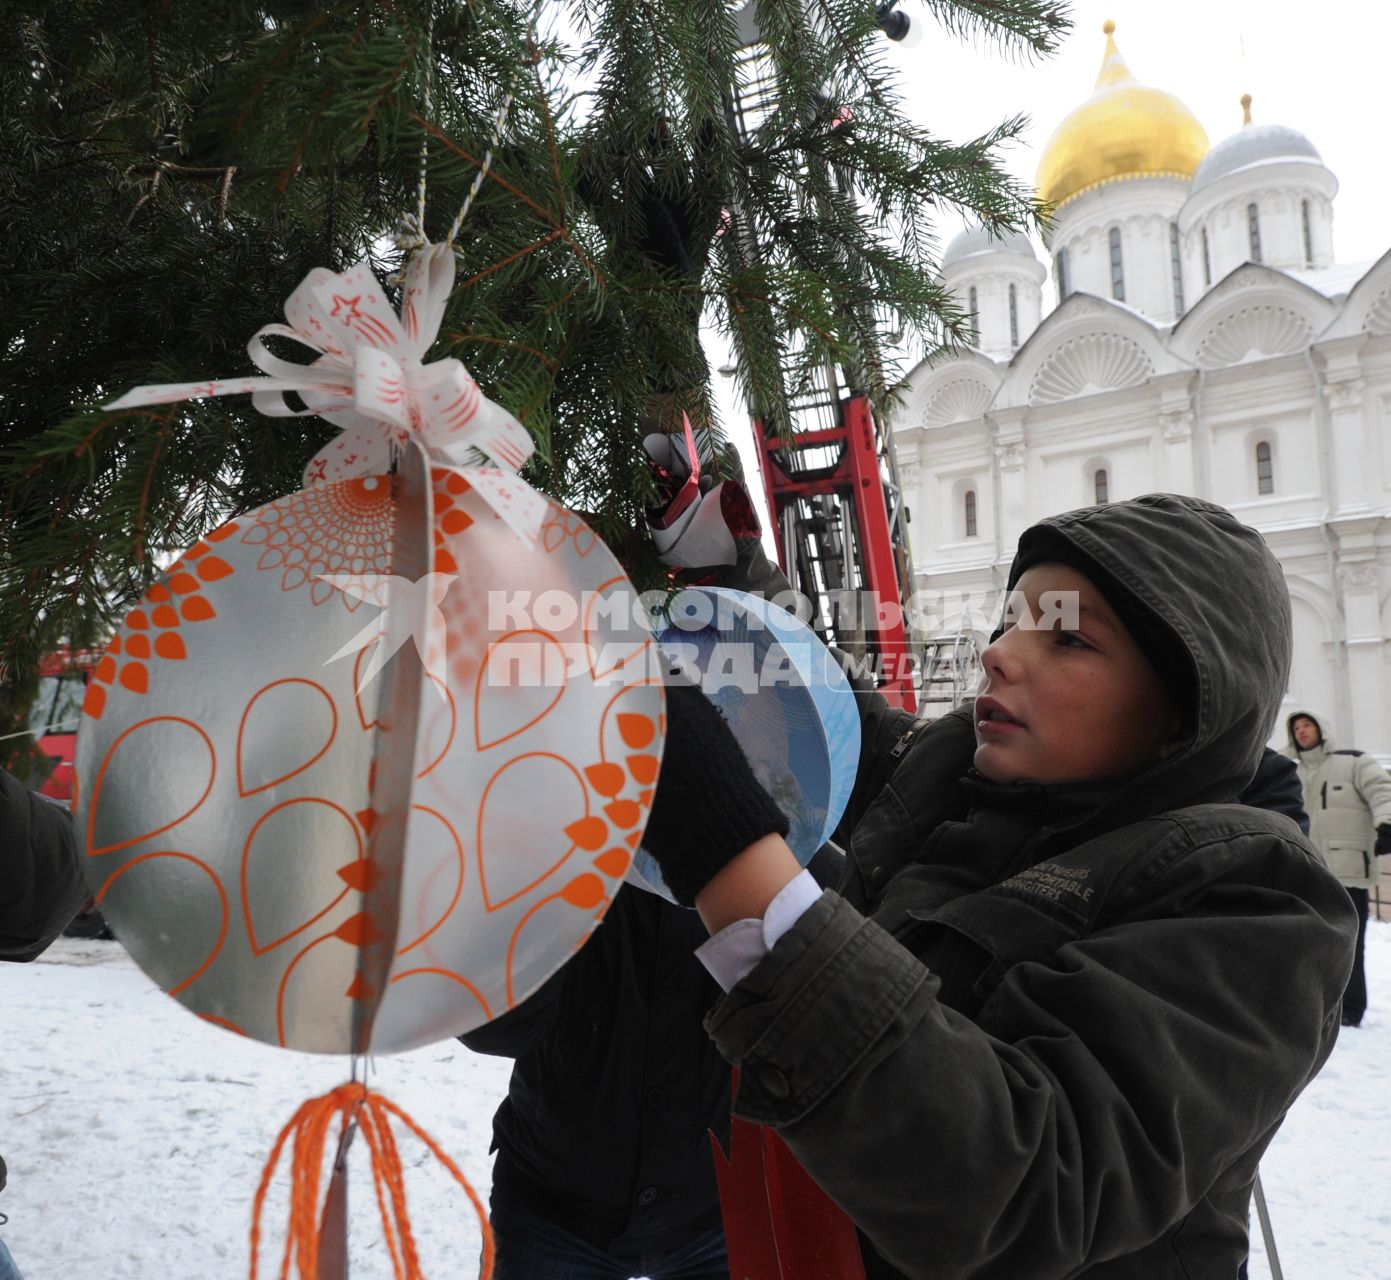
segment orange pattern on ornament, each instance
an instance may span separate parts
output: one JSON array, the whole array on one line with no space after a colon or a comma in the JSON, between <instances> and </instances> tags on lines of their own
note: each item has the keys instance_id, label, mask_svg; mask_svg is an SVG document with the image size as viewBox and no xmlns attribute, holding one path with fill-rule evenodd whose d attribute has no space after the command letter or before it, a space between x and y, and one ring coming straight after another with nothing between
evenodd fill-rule
<instances>
[{"instance_id":1,"label":"orange pattern on ornament","mask_svg":"<svg viewBox=\"0 0 1391 1280\"><path fill-rule=\"evenodd\" d=\"M287 1042L293 1006L325 998L320 986L344 950L357 952L386 930L397 934L394 953L415 962L389 979L426 1003L451 991L489 1016L525 996L538 982L530 957L561 934L570 952L582 944L628 869L655 778L660 725L637 657L651 640L623 647L615 666L623 686L571 726L567 709L598 676L583 664L559 685L521 688L487 679L502 644L532 643L539 659L563 657L561 637L538 629L494 636L487 626L486 593L514 581L565 582L574 593L604 593L625 583L602 550L582 571L577 563L597 544L578 518L552 506L547 540L501 568L472 546L490 513L465 476L437 467L432 470L434 570L471 573L445 600L450 684L426 691L415 778L429 780L436 800L410 805L417 826L407 859L418 875L394 922L370 916L381 871L372 855L373 833L382 817L371 808L372 780L333 799L335 763L377 725L378 709L356 689L365 655L315 679L268 671L204 726L178 715L146 715L121 733L115 724L93 777L87 842L93 858L115 855L100 890L116 909L173 872L190 885L207 917L207 939L165 983L210 1022ZM288 497L230 523L187 552L142 600L103 658L93 687L150 688L163 661L215 661L219 629L237 630L229 613L214 629L195 625L218 617L205 589L236 572L238 587L298 591L318 605L335 591L312 575L390 573L391 485L380 477L342 482ZM131 777L144 757L177 759L179 784L165 789L160 807L128 827L103 824L102 844L93 848L93 824L117 789L106 785L113 754L128 758ZM184 852L205 845L186 825L210 798L216 777L240 830L228 856ZM243 1008L199 997L199 980L216 968L229 940L258 977ZM487 760L457 805L436 775L477 755ZM462 942L460 927L492 918L499 952L472 954ZM336 990L353 1003L383 997L351 969ZM216 546L233 535L251 551L234 571ZM588 610L578 632L597 646L605 639L596 611ZM305 883L291 894L283 878L291 851ZM263 998L271 1026L250 1021ZM297 733L280 735L276 724L295 724ZM216 751L207 731L222 724ZM341 591L348 611L360 602ZM143 910L160 896L142 893Z\"/></svg>"},{"instance_id":2,"label":"orange pattern on ornament","mask_svg":"<svg viewBox=\"0 0 1391 1280\"><path fill-rule=\"evenodd\" d=\"M256 568L281 571L281 588L286 592L309 586L311 602L317 607L337 593L350 613L363 602L355 595L322 580L322 575L342 575L361 579L391 574L392 526L391 484L386 476L370 476L297 491L256 510L241 542L264 547Z\"/></svg>"},{"instance_id":3,"label":"orange pattern on ornament","mask_svg":"<svg viewBox=\"0 0 1391 1280\"><path fill-rule=\"evenodd\" d=\"M115 684L137 695L149 693L152 660L181 661L188 657L187 645L177 630L184 623L201 623L216 617L216 611L202 594L203 585L228 576L234 571L226 561L212 552L216 544L230 537L241 525L235 519L213 531L169 567L165 581L153 583L125 620L126 638L118 631L90 677L83 704L83 714L99 720L106 706L107 686Z\"/></svg>"}]
</instances>

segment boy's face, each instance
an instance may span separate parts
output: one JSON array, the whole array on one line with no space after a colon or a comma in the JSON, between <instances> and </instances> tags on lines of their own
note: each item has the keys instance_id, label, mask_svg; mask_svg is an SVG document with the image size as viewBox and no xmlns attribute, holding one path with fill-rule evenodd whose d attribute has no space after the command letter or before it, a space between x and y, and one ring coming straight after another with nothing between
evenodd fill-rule
<instances>
[{"instance_id":1,"label":"boy's face","mask_svg":"<svg viewBox=\"0 0 1391 1280\"><path fill-rule=\"evenodd\" d=\"M1306 717L1298 717L1293 721L1292 730L1297 746L1305 751L1319 744L1321 740L1321 735L1318 725L1312 720Z\"/></svg>"},{"instance_id":2,"label":"boy's face","mask_svg":"<svg viewBox=\"0 0 1391 1280\"><path fill-rule=\"evenodd\" d=\"M1017 584L1037 625L1012 625L983 654L984 676L976 699L976 769L993 781L1061 782L1125 778L1136 775L1179 745L1181 724L1177 709L1145 656L1098 589L1081 571L1056 563L1043 563L1027 569ZM1040 606L1043 592L1078 592L1077 628L1064 630L1056 612Z\"/></svg>"}]
</instances>

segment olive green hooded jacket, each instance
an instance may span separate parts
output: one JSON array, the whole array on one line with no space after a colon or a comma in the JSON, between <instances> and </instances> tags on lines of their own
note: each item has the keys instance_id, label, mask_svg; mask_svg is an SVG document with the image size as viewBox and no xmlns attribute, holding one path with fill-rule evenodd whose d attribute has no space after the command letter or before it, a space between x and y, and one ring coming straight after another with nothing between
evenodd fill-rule
<instances>
[{"instance_id":1,"label":"olive green hooded jacket","mask_svg":"<svg viewBox=\"0 0 1391 1280\"><path fill-rule=\"evenodd\" d=\"M1357 928L1348 897L1289 819L1229 802L1251 777L1275 718L1290 660L1289 603L1279 568L1259 537L1218 506L1161 494L1067 514L1033 527L1020 541L1021 554L1087 563L1104 593L1129 592L1191 661L1190 742L1143 774L1119 785L992 784L970 770L975 737L968 707L925 727L865 694L862 770L847 818L848 881L816 903L709 1015L706 1025L725 1057L742 1070L736 1113L779 1131L803 1165L858 1226L867 1276L937 1280L1231 1280L1246 1253L1249 1198L1258 1161L1290 1105L1332 1051Z\"/></svg>"}]
</instances>

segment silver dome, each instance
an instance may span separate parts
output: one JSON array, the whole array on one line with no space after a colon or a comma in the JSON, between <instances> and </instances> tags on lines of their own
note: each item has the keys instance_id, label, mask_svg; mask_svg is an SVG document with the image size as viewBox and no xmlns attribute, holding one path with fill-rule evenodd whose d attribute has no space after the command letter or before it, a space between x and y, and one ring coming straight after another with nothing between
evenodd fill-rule
<instances>
[{"instance_id":1,"label":"silver dome","mask_svg":"<svg viewBox=\"0 0 1391 1280\"><path fill-rule=\"evenodd\" d=\"M1321 164L1321 155L1305 135L1287 126L1268 124L1247 124L1236 133L1224 139L1211 148L1195 172L1190 189L1191 194L1229 174L1254 165L1289 160L1309 160Z\"/></svg>"},{"instance_id":2,"label":"silver dome","mask_svg":"<svg viewBox=\"0 0 1391 1280\"><path fill-rule=\"evenodd\" d=\"M954 237L948 245L941 259L941 267L945 268L970 256L988 253L1006 253L1026 256L1035 263L1039 260L1027 235L1017 232L1007 232L1000 236L993 236L983 227L972 227L964 230Z\"/></svg>"}]
</instances>

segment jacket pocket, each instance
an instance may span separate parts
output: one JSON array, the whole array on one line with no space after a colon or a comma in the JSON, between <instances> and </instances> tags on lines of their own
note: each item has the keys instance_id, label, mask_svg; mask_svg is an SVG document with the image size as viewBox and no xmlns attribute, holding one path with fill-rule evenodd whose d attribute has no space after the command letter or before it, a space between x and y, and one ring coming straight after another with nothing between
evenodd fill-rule
<instances>
[{"instance_id":1,"label":"jacket pocket","mask_svg":"<svg viewBox=\"0 0 1391 1280\"><path fill-rule=\"evenodd\" d=\"M1343 880L1364 880L1370 878L1371 869L1370 860L1362 843L1346 840L1329 840L1326 846L1326 852L1328 867L1333 874Z\"/></svg>"}]
</instances>

